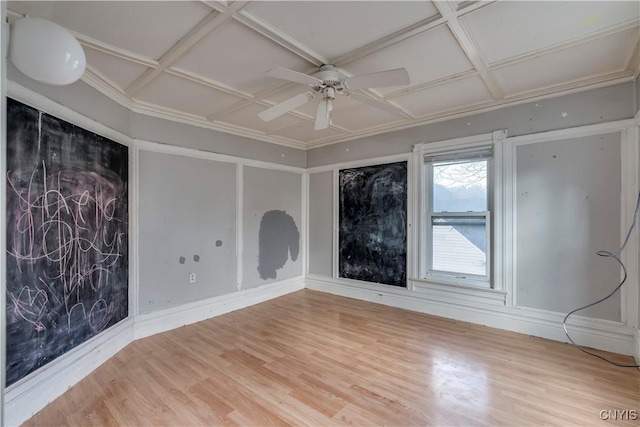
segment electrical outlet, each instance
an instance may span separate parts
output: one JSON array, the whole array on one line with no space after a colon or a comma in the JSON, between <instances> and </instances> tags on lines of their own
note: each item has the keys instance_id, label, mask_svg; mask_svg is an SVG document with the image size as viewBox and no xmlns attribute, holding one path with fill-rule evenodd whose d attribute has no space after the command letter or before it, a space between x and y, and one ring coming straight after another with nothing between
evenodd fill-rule
<instances>
[{"instance_id":1,"label":"electrical outlet","mask_svg":"<svg viewBox=\"0 0 640 427\"><path fill-rule=\"evenodd\" d=\"M196 274L194 273L190 273L189 276L189 283L195 283L196 281Z\"/></svg>"}]
</instances>

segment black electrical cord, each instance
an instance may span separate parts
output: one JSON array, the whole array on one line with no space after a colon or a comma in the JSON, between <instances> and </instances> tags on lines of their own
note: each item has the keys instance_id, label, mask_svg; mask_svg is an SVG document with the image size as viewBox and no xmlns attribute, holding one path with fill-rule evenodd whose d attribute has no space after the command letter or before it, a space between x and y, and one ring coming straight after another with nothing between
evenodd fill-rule
<instances>
[{"instance_id":1,"label":"black electrical cord","mask_svg":"<svg viewBox=\"0 0 640 427\"><path fill-rule=\"evenodd\" d=\"M613 258L620 264L623 272L623 277L619 285L606 296L594 302L582 307L580 307L571 311L564 317L563 324L563 328L566 335L569 340L576 348L585 353L598 358L615 366L627 368L638 368L640 371L640 365L634 364L627 365L618 363L610 360L604 357L586 350L585 348L575 343L568 333L566 322L571 315L577 312L596 305L606 300L615 294L623 285L627 278L627 271L624 263L620 260L619 256L626 246L630 238L632 231L635 227L637 222L638 214L640 210L640 194L639 194L632 222L624 241L621 247L614 253L607 251L598 251L597 255L602 257Z\"/></svg>"}]
</instances>

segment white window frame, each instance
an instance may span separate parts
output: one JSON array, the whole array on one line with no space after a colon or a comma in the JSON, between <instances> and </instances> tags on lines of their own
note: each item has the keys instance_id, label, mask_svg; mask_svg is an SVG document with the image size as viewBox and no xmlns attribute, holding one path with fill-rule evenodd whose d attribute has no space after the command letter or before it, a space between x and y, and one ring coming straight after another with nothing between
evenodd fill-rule
<instances>
[{"instance_id":1,"label":"white window frame","mask_svg":"<svg viewBox=\"0 0 640 427\"><path fill-rule=\"evenodd\" d=\"M503 224L501 212L502 208L502 142L506 137L506 131L496 131L496 132L458 139L418 144L414 145L414 166L416 171L417 191L416 216L419 220L415 232L414 281L466 287L503 290L502 271L502 246ZM491 157L487 158L487 212L461 212L441 214L432 212L432 198L431 194L433 162L425 162L425 157L436 157L440 154L461 151L460 161L478 159L472 155L465 156L464 151L490 145L493 150ZM486 275L482 276L432 270L432 259L431 218L449 216L471 217L476 216L486 217L487 229L487 264Z\"/></svg>"}]
</instances>

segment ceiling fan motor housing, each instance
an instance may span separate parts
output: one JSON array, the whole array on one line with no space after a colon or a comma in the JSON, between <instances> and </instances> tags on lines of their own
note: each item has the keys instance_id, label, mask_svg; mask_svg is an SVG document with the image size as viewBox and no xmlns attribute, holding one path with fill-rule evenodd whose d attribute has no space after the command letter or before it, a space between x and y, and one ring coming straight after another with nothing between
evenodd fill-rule
<instances>
[{"instance_id":1,"label":"ceiling fan motor housing","mask_svg":"<svg viewBox=\"0 0 640 427\"><path fill-rule=\"evenodd\" d=\"M319 78L318 79L322 80L324 85L330 87L335 87L341 83L341 76L338 72L333 65L324 65L319 69L321 70L312 76Z\"/></svg>"}]
</instances>

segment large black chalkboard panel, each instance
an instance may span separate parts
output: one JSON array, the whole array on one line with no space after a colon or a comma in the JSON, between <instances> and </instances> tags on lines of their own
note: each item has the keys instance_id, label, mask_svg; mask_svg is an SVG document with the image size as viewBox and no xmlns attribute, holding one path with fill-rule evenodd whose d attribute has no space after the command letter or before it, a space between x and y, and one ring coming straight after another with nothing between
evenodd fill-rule
<instances>
[{"instance_id":1,"label":"large black chalkboard panel","mask_svg":"<svg viewBox=\"0 0 640 427\"><path fill-rule=\"evenodd\" d=\"M11 384L115 324L128 316L128 148L124 146L8 98L7 105L7 266L6 271L7 291L6 383Z\"/></svg>"},{"instance_id":2,"label":"large black chalkboard panel","mask_svg":"<svg viewBox=\"0 0 640 427\"><path fill-rule=\"evenodd\" d=\"M387 164L340 170L339 175L339 276L347 278L398 286L406 286L407 202L407 162L399 162Z\"/></svg>"}]
</instances>

